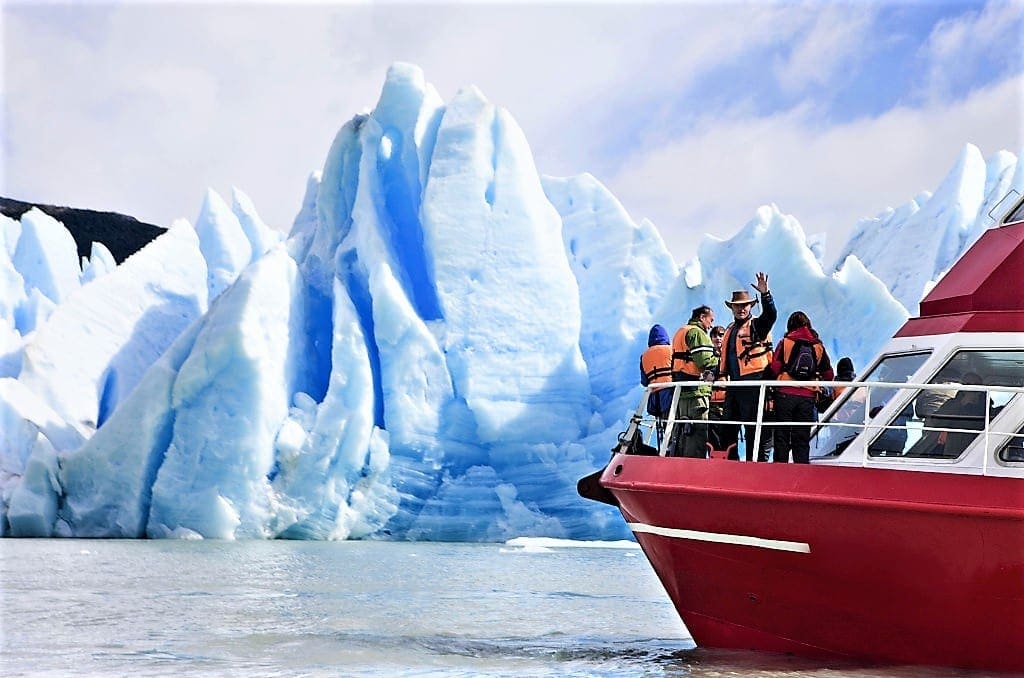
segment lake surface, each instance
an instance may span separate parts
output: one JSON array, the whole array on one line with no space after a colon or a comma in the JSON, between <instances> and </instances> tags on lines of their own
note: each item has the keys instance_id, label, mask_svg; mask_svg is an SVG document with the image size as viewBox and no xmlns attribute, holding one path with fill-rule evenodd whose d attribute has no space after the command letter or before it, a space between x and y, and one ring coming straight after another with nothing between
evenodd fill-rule
<instances>
[{"instance_id":1,"label":"lake surface","mask_svg":"<svg viewBox=\"0 0 1024 678\"><path fill-rule=\"evenodd\" d=\"M517 540L510 544L459 544L378 542L17 540L0 538L0 675L267 676L464 676L487 675L518 676L934 676L971 674L935 669L826 665L788 656L696 649L644 556L633 544L550 546L544 540Z\"/></svg>"}]
</instances>

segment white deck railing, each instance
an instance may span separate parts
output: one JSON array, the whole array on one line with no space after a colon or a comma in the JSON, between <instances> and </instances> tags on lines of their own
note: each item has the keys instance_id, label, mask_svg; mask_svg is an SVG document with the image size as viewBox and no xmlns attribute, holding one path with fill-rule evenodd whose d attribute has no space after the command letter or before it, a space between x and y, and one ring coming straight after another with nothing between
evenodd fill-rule
<instances>
[{"instance_id":1,"label":"white deck railing","mask_svg":"<svg viewBox=\"0 0 1024 678\"><path fill-rule=\"evenodd\" d=\"M631 440L638 430L645 444L657 435L657 453L665 457L675 428L688 423L696 425L755 425L755 434L751 449L759 450L762 437L778 426L807 426L812 428L812 447L830 432L848 430L852 433L840 442L850 445L857 441L862 449L862 462L865 466L871 458L904 456L911 448L910 436L919 441L927 433L966 434L973 436L957 456L961 456L979 436L984 436L983 474L992 456L994 437L1001 446L1008 440L1024 441L1024 409L1014 407L1024 392L1024 387L896 382L800 381L753 380L735 381L699 382L719 388L758 387L758 414L755 420L715 419L710 421L685 419L672 416L659 420L647 413L647 401L658 390L673 388L671 412L676 412L681 388L698 385L694 381L653 384L646 389L626 431L620 435L620 443ZM779 386L828 387L845 387L845 391L815 422L780 421L764 417L768 389ZM957 418L978 422L979 426L972 428L926 425L927 418L914 417L914 404L920 394L928 391L985 393L983 414L959 415L948 412L939 415L939 419L953 421ZM886 431L902 432L908 441L902 452L872 454L872 444L883 436ZM859 408L862 412L857 420L836 421L835 415ZM872 403L872 391L889 391L883 402ZM997 416L1011 406L1019 413L1009 418ZM1024 459L1013 458L1005 461L1024 464ZM1001 405L993 407L996 398ZM993 427L993 419L1000 425ZM856 440L866 432L863 440Z\"/></svg>"}]
</instances>

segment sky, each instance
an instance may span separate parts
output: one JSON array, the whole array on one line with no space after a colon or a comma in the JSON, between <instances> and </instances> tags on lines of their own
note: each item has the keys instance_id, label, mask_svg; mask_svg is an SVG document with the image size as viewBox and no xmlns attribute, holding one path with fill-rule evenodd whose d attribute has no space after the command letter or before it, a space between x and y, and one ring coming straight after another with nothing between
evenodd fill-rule
<instances>
[{"instance_id":1,"label":"sky","mask_svg":"<svg viewBox=\"0 0 1024 678\"><path fill-rule=\"evenodd\" d=\"M492 103L508 110L524 130L541 174L565 177L589 172L609 188L635 220L651 220L680 264L692 257L705 234L728 239L765 203L797 217L808 234L826 233L826 258L837 255L857 222L937 187L966 143L974 143L987 158L1001 149L1020 155L1024 147L1024 1L698 2L335 3L213 2L35 2L0 0L3 69L0 84L0 195L21 200L121 212L164 227L179 217L194 221L208 187L229 199L232 186L244 191L270 226L287 232L300 207L308 176L322 167L335 133L351 116L373 109L390 63L404 61L418 64L446 102L463 86L476 85Z\"/></svg>"}]
</instances>

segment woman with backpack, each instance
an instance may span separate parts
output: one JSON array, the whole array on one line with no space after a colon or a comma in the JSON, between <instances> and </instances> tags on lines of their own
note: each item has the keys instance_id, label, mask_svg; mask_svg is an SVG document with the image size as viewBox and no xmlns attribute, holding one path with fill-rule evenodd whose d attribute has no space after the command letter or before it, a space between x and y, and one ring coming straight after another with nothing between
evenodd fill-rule
<instances>
[{"instance_id":1,"label":"woman with backpack","mask_svg":"<svg viewBox=\"0 0 1024 678\"><path fill-rule=\"evenodd\" d=\"M834 374L829 357L817 333L813 328L807 315L800 310L790 314L787 324L787 332L776 348L766 376L783 381L800 381L833 380ZM811 425L816 419L815 401L817 394L817 387L794 386L777 386L775 396L775 420L779 422L800 422L791 426L777 426L774 435L774 462L788 463L791 450L794 463L809 463L809 445Z\"/></svg>"}]
</instances>

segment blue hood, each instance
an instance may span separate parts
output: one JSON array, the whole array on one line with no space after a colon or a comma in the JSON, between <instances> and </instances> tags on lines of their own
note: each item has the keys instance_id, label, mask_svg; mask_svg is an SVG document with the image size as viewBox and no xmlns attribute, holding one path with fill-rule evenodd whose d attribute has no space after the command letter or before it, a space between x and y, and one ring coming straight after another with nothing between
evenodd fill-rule
<instances>
[{"instance_id":1,"label":"blue hood","mask_svg":"<svg viewBox=\"0 0 1024 678\"><path fill-rule=\"evenodd\" d=\"M664 327L659 324L654 324L649 333L648 346L661 345L669 345L670 342L668 334Z\"/></svg>"}]
</instances>

